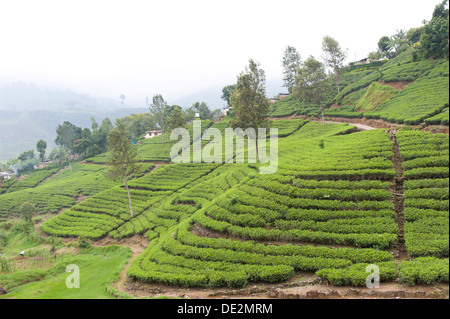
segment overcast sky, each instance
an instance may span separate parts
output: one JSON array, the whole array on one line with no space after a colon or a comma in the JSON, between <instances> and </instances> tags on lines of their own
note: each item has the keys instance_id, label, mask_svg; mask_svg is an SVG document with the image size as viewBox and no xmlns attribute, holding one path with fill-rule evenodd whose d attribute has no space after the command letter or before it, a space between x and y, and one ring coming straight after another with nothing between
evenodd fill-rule
<instances>
[{"instance_id":1,"label":"overcast sky","mask_svg":"<svg viewBox=\"0 0 450 319\"><path fill-rule=\"evenodd\" d=\"M310 54L320 59L322 37L328 34L338 40L343 48L348 48L349 60L360 59L375 49L380 36L395 34L396 29L418 27L424 19L430 20L434 8L441 0L384 0L372 1L350 0L322 0L318 1L286 0L267 1L263 0L167 0L161 1L139 0L0 0L0 81L31 81L39 85L51 85L71 89L97 97L117 98L123 92L131 102L144 101L145 97L160 93L169 101L214 86L234 83L238 73L242 71L250 58L259 61L266 74L268 80L281 80L281 61L283 52L287 44L296 47L305 60Z\"/></svg>"}]
</instances>

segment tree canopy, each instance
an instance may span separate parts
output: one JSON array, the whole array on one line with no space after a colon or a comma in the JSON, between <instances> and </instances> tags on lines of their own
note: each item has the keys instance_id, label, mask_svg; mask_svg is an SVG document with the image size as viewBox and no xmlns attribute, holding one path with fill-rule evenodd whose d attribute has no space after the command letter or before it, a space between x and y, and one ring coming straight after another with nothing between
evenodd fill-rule
<instances>
[{"instance_id":1,"label":"tree canopy","mask_svg":"<svg viewBox=\"0 0 450 319\"><path fill-rule=\"evenodd\" d=\"M296 48L291 46L289 46L285 49L282 61L283 73L283 86L287 88L290 94L292 92L292 88L295 84L295 77L297 74L297 70L301 65L301 56L298 52Z\"/></svg>"},{"instance_id":2,"label":"tree canopy","mask_svg":"<svg viewBox=\"0 0 450 319\"><path fill-rule=\"evenodd\" d=\"M347 57L347 52L341 48L339 44L336 40L329 36L324 36L322 44L323 56L326 66L333 70L333 77L335 78L338 94L340 93L340 76L342 71L344 67L344 62Z\"/></svg>"},{"instance_id":3,"label":"tree canopy","mask_svg":"<svg viewBox=\"0 0 450 319\"><path fill-rule=\"evenodd\" d=\"M109 134L107 140L109 153L107 161L108 168L107 172L107 176L112 179L121 179L124 181L127 192L131 217L133 217L133 211L131 197L128 185L128 181L131 176L140 172L140 168L137 164L137 151L136 146L131 143L128 138L128 134L125 125L119 121L117 121L116 126Z\"/></svg>"},{"instance_id":4,"label":"tree canopy","mask_svg":"<svg viewBox=\"0 0 450 319\"><path fill-rule=\"evenodd\" d=\"M323 106L326 94L331 90L331 86L325 70L324 64L314 58L315 57L310 56L298 71L298 75L296 77L296 84L293 90L294 94L298 99L316 103L319 107L322 116L323 124L325 125Z\"/></svg>"}]
</instances>

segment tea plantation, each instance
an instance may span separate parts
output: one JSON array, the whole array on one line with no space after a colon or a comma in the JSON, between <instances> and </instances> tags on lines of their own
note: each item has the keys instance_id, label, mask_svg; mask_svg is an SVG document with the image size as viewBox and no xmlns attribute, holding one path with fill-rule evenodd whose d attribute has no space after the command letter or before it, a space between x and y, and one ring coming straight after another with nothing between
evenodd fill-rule
<instances>
[{"instance_id":1,"label":"tea plantation","mask_svg":"<svg viewBox=\"0 0 450 319\"><path fill-rule=\"evenodd\" d=\"M122 239L134 236L145 236L151 244L132 263L127 273L130 278L144 282L187 287L240 287L259 282L271 283L288 281L299 273L314 274L335 285L364 286L367 278L366 267L374 264L379 267L382 282L391 282L398 279L409 285L448 282L448 246L449 136L403 129L397 132L378 130L358 132L349 124L321 124L299 120L278 120L271 125L279 129L279 157L277 173L269 175L259 174L259 164L213 163L185 164L144 165L144 172L129 182L135 217L130 216L126 192L122 183L108 181L104 176L105 165L75 163L72 171L67 169L36 187L27 187L0 195L0 214L8 218L24 200L34 203L41 213L60 213L41 224L42 231L51 236L75 238L81 236L96 240L106 237ZM151 141L139 146L142 161L159 161L151 147L162 150L160 144ZM400 208L394 199L399 180L405 201ZM217 128L222 132L230 125L227 121L204 126ZM396 146L401 156L401 170L395 162ZM407 256L398 255L403 248Z\"/></svg>"},{"instance_id":2,"label":"tea plantation","mask_svg":"<svg viewBox=\"0 0 450 319\"><path fill-rule=\"evenodd\" d=\"M414 61L413 54L413 48L403 53L381 66L371 69L353 70L342 75L341 91L337 95L337 90L329 96L327 104L329 108L325 110L325 116L330 117L379 119L394 123L412 125L418 125L422 123L429 125L448 125L449 119L448 115L449 97L449 63L447 59ZM293 95L272 105L271 117L284 117L294 115L319 116L318 107L298 100Z\"/></svg>"}]
</instances>

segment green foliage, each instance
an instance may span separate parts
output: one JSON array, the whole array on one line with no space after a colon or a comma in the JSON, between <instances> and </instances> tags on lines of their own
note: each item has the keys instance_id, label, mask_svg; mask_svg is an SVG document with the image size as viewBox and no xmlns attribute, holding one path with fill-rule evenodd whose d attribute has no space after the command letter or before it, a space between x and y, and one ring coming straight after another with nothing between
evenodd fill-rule
<instances>
[{"instance_id":1,"label":"green foliage","mask_svg":"<svg viewBox=\"0 0 450 319\"><path fill-rule=\"evenodd\" d=\"M406 219L405 228L405 241L409 254L414 257L432 256L437 257L449 257L449 228L448 211L449 207L448 188L448 168L449 162L448 155L449 135L439 134L433 134L415 131L402 131L396 134L400 148L400 152L407 155L403 165L405 169L404 175L405 181L405 215Z\"/></svg>"},{"instance_id":2,"label":"green foliage","mask_svg":"<svg viewBox=\"0 0 450 319\"><path fill-rule=\"evenodd\" d=\"M446 63L441 63L432 70L428 75L424 75L390 99L378 107L376 111L364 113L367 118L380 118L391 122L402 123L410 125L420 124L426 119L440 113L448 106L449 96L449 81L448 77L436 77L435 74L446 64L448 69L448 62Z\"/></svg>"},{"instance_id":3,"label":"green foliage","mask_svg":"<svg viewBox=\"0 0 450 319\"><path fill-rule=\"evenodd\" d=\"M433 17L429 23L424 26L420 39L419 54L424 58L448 58L449 54L449 17L448 0L444 0L441 4L437 5L433 14Z\"/></svg>"},{"instance_id":4,"label":"green foliage","mask_svg":"<svg viewBox=\"0 0 450 319\"><path fill-rule=\"evenodd\" d=\"M449 282L449 259L439 259L431 257L425 257L423 258L418 258L412 261L405 261L400 264L400 277L404 283L411 285L422 284L430 285L437 282Z\"/></svg>"},{"instance_id":5,"label":"green foliage","mask_svg":"<svg viewBox=\"0 0 450 319\"><path fill-rule=\"evenodd\" d=\"M170 117L167 120L167 127L169 131L171 131L177 128L182 128L186 125L186 121L184 117L181 107L176 106L174 109L171 113Z\"/></svg>"},{"instance_id":6,"label":"green foliage","mask_svg":"<svg viewBox=\"0 0 450 319\"><path fill-rule=\"evenodd\" d=\"M238 76L238 81L236 87L231 96L231 103L233 106L233 117L230 124L232 128L240 128L244 129L251 128L255 129L257 134L257 129L267 127L267 117L269 110L269 104L265 95L265 75L264 70L261 69L259 64L250 59L248 68Z\"/></svg>"},{"instance_id":7,"label":"green foliage","mask_svg":"<svg viewBox=\"0 0 450 319\"><path fill-rule=\"evenodd\" d=\"M34 205L42 214L47 212L56 213L62 209L71 207L76 204L76 200L81 194L86 196L93 195L117 185L117 183L106 179L104 175L105 167L97 165L81 164L77 163L73 165L73 171L65 170L50 180L35 188L26 188L9 193L0 195L0 216L7 216L12 213L17 213L20 206L25 200Z\"/></svg>"},{"instance_id":8,"label":"green foliage","mask_svg":"<svg viewBox=\"0 0 450 319\"><path fill-rule=\"evenodd\" d=\"M329 36L324 36L322 44L322 50L324 55L323 57L325 61L326 66L332 69L334 73L333 76L336 82L336 86L339 94L340 90L340 79L341 73L344 68L344 62L348 56L347 51L341 49L340 45L336 40Z\"/></svg>"},{"instance_id":9,"label":"green foliage","mask_svg":"<svg viewBox=\"0 0 450 319\"><path fill-rule=\"evenodd\" d=\"M36 147L39 154L40 161L43 162L45 159L45 151L47 147L47 142L45 142L45 141L41 139L37 142Z\"/></svg>"},{"instance_id":10,"label":"green foliage","mask_svg":"<svg viewBox=\"0 0 450 319\"><path fill-rule=\"evenodd\" d=\"M386 85L382 85L378 83L374 82L368 88L366 93L358 103L356 106L356 110L361 111L372 111L398 93L397 90Z\"/></svg>"},{"instance_id":11,"label":"green foliage","mask_svg":"<svg viewBox=\"0 0 450 319\"><path fill-rule=\"evenodd\" d=\"M32 219L34 215L35 213L36 215L36 207L32 204L28 202L24 202L20 207L19 210L19 214L22 220L23 220L28 223L32 223Z\"/></svg>"},{"instance_id":12,"label":"green foliage","mask_svg":"<svg viewBox=\"0 0 450 319\"><path fill-rule=\"evenodd\" d=\"M366 272L366 269L369 264L357 264L341 269L324 269L315 273L319 276L322 277L328 281L333 285L340 286L366 286L366 280L370 273L371 272ZM395 279L397 274L396 264L392 262L385 262L377 264L380 270L380 281L391 281Z\"/></svg>"},{"instance_id":13,"label":"green foliage","mask_svg":"<svg viewBox=\"0 0 450 319\"><path fill-rule=\"evenodd\" d=\"M328 80L325 70L325 66L320 62L311 57L309 57L304 63L302 67L298 69L298 74L296 77L296 84L293 90L294 96L300 100L303 100L307 102L312 102L318 105L323 118L323 106L327 101L326 96L331 90L331 86Z\"/></svg>"},{"instance_id":14,"label":"green foliage","mask_svg":"<svg viewBox=\"0 0 450 319\"><path fill-rule=\"evenodd\" d=\"M162 95L156 95L153 97L153 101L149 108L150 109L150 113L154 116L159 127L162 130L163 134L161 137L161 143L164 144L164 132L166 128L167 123L166 122L167 116L166 112L167 104L165 100L163 99Z\"/></svg>"},{"instance_id":15,"label":"green foliage","mask_svg":"<svg viewBox=\"0 0 450 319\"><path fill-rule=\"evenodd\" d=\"M298 69L301 65L301 57L296 48L291 46L287 46L284 52L282 61L283 73L283 79L284 86L288 89L289 93L292 93L292 89L295 85L295 76L297 75Z\"/></svg>"},{"instance_id":16,"label":"green foliage","mask_svg":"<svg viewBox=\"0 0 450 319\"><path fill-rule=\"evenodd\" d=\"M78 237L78 247L83 248L91 248L91 243L89 239L86 236L82 235Z\"/></svg>"},{"instance_id":17,"label":"green foliage","mask_svg":"<svg viewBox=\"0 0 450 319\"><path fill-rule=\"evenodd\" d=\"M56 144L67 148L72 154L76 154L76 148L77 144L75 141L82 139L82 129L67 121L66 120L63 124L58 126L56 130L57 134L57 137L55 141Z\"/></svg>"},{"instance_id":18,"label":"green foliage","mask_svg":"<svg viewBox=\"0 0 450 319\"><path fill-rule=\"evenodd\" d=\"M222 90L222 94L221 99L227 102L227 106L231 106L231 98L232 90L233 92L236 88L236 85L227 85L229 86L225 86Z\"/></svg>"}]
</instances>

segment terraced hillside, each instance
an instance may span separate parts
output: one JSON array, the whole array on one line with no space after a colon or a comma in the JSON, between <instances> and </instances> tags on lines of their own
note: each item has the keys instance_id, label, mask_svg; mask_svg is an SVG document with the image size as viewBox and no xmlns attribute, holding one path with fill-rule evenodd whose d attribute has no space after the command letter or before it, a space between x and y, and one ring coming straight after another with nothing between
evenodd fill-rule
<instances>
[{"instance_id":1,"label":"terraced hillside","mask_svg":"<svg viewBox=\"0 0 450 319\"><path fill-rule=\"evenodd\" d=\"M373 69L356 70L343 74L341 92L337 95L337 90L329 95L327 104L330 108L325 111L325 116L332 117L380 119L395 123L413 125L424 123L428 125L448 125L449 87L449 63L447 59L414 61L413 54L413 48L383 65ZM276 117L283 117L295 115L319 116L318 106L308 105L291 97L273 104L271 116Z\"/></svg>"},{"instance_id":2,"label":"terraced hillside","mask_svg":"<svg viewBox=\"0 0 450 319\"><path fill-rule=\"evenodd\" d=\"M5 216L23 200L34 200L42 212L66 210L42 224L41 229L47 234L62 237L84 236L96 240L106 237L121 239L133 236L145 236L151 244L134 261L126 274L137 281L187 287L243 287L253 282L284 282L301 273L314 274L335 285L365 286L367 277L366 268L371 264L379 267L382 281L389 282L399 278L407 284L448 282L448 136L415 131L394 131L374 130L359 132L347 124L320 124L298 120L280 120L272 124L279 129L279 162L276 174L266 175L259 174L258 164L173 164L159 165L147 164L147 172L129 182L135 214L134 219L130 216L126 193L121 184L109 182L103 178L104 165L76 164L72 173L66 170L35 188L0 195L0 206ZM228 126L227 121L211 125L223 132ZM153 159L153 151L140 150L144 156ZM79 193L89 197L76 204Z\"/></svg>"}]
</instances>

